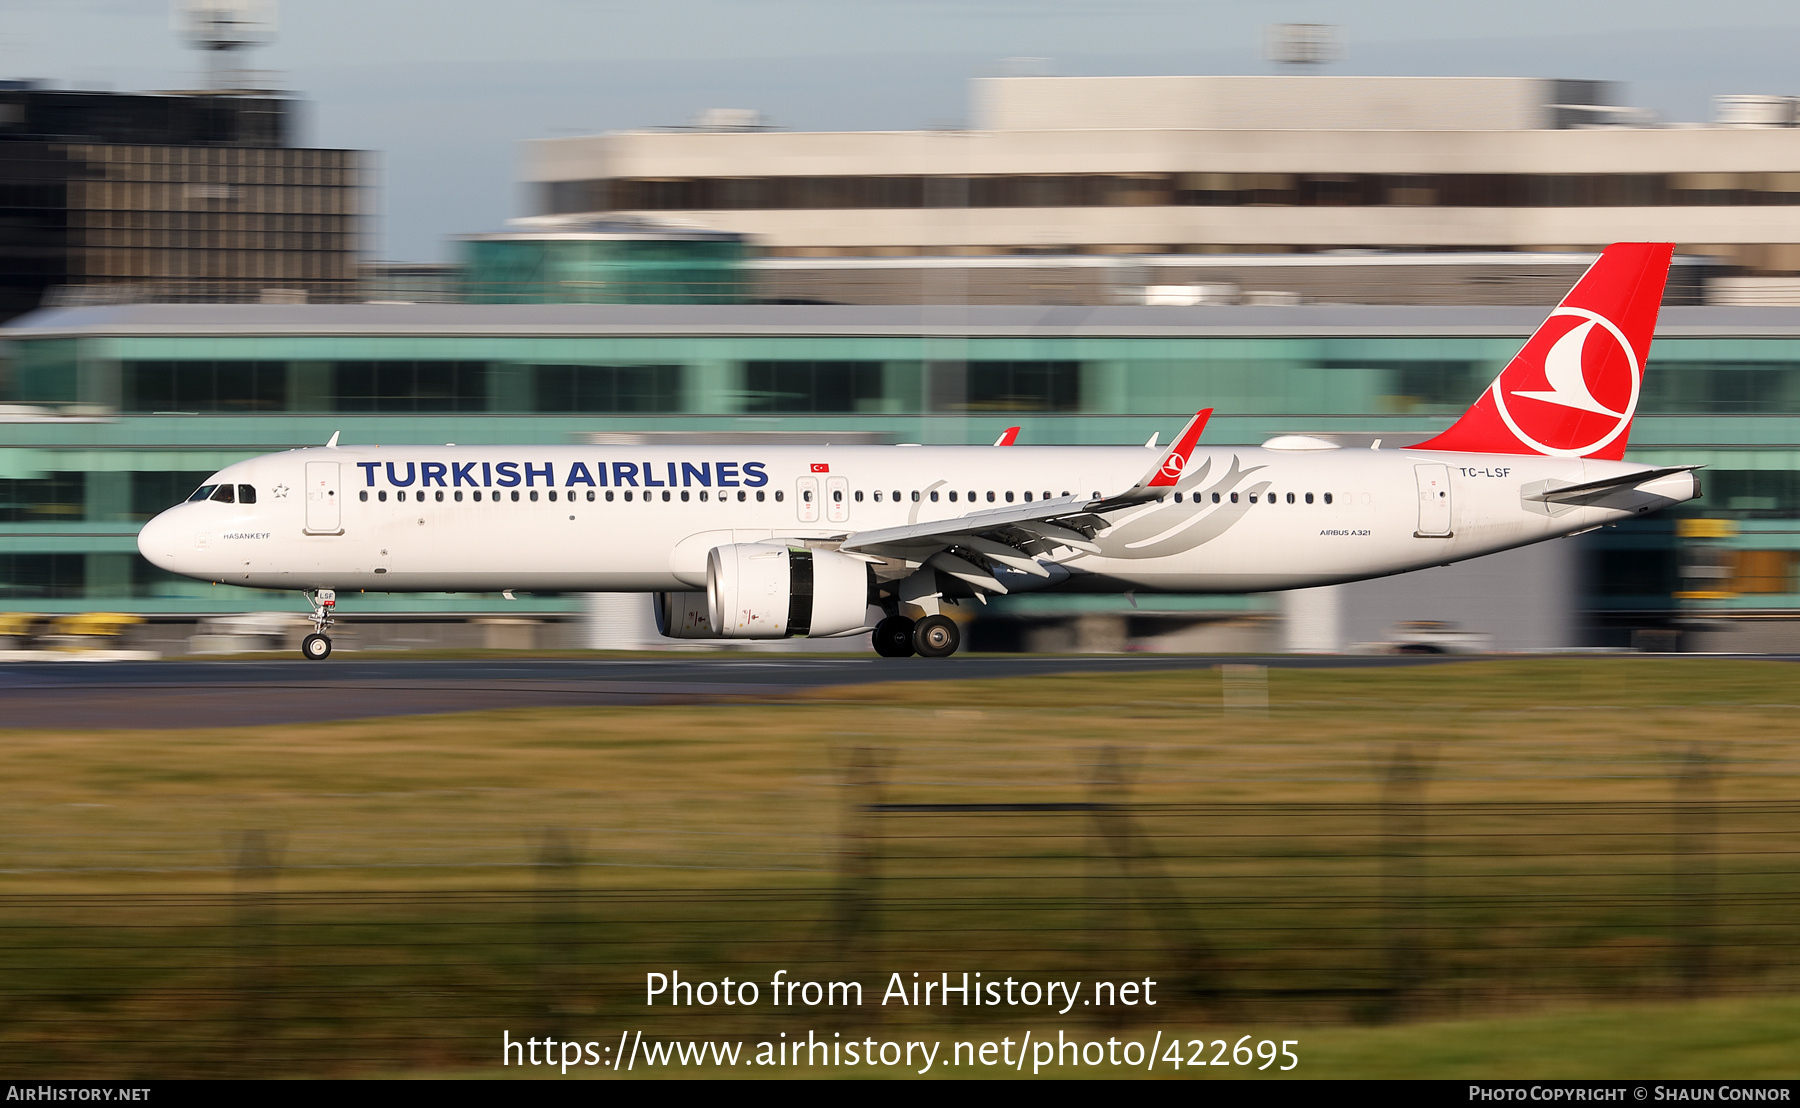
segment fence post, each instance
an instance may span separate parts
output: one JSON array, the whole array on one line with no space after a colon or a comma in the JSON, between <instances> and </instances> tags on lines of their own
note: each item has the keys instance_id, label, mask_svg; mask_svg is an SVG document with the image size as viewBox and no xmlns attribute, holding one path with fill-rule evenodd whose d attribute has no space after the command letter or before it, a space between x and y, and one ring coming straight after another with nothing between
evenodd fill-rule
<instances>
[{"instance_id":1,"label":"fence post","mask_svg":"<svg viewBox=\"0 0 1800 1108\"><path fill-rule=\"evenodd\" d=\"M226 1069L236 1074L266 1077L276 1070L280 1061L272 1050L278 1015L275 1010L276 908L274 883L279 865L279 846L268 832L248 829L237 836L232 867L235 1025L236 1050Z\"/></svg>"},{"instance_id":2,"label":"fence post","mask_svg":"<svg viewBox=\"0 0 1800 1108\"><path fill-rule=\"evenodd\" d=\"M1116 856L1121 832L1119 809L1126 797L1125 771L1118 748L1109 745L1096 748L1089 789L1089 846L1086 852L1086 907L1090 973L1097 980L1117 970L1119 966L1105 960L1118 949L1116 935L1123 934L1125 897L1129 890L1129 873ZM1109 855L1113 856L1110 866L1106 861Z\"/></svg>"},{"instance_id":3,"label":"fence post","mask_svg":"<svg viewBox=\"0 0 1800 1108\"><path fill-rule=\"evenodd\" d=\"M567 832L559 828L545 828L540 835L534 869L536 878L534 922L539 986L538 990L551 1037L561 1038L566 1030L565 1018L571 1007L570 994L580 988L577 972L579 958L578 879L576 850Z\"/></svg>"},{"instance_id":4,"label":"fence post","mask_svg":"<svg viewBox=\"0 0 1800 1108\"><path fill-rule=\"evenodd\" d=\"M848 965L857 954L873 953L878 871L882 844L879 806L881 802L881 752L868 746L852 747L846 768L834 926L839 961Z\"/></svg>"},{"instance_id":5,"label":"fence post","mask_svg":"<svg viewBox=\"0 0 1800 1108\"><path fill-rule=\"evenodd\" d=\"M1237 713L1258 716L1267 716L1269 708L1268 669L1267 665L1237 664L1223 664L1219 667L1221 674L1222 707L1226 713Z\"/></svg>"},{"instance_id":6,"label":"fence post","mask_svg":"<svg viewBox=\"0 0 1800 1108\"><path fill-rule=\"evenodd\" d=\"M1677 982L1681 996L1692 998L1704 995L1712 986L1718 868L1717 839L1717 766L1714 758L1696 744L1687 750L1675 780L1673 884L1672 897Z\"/></svg>"},{"instance_id":7,"label":"fence post","mask_svg":"<svg viewBox=\"0 0 1800 1108\"><path fill-rule=\"evenodd\" d=\"M1375 1013L1381 1022L1404 1018L1418 1001L1418 992L1427 978L1427 970L1425 856L1427 848L1427 808L1424 795L1426 768L1409 745L1397 746L1386 767L1381 802L1381 907L1385 965L1382 998Z\"/></svg>"},{"instance_id":8,"label":"fence post","mask_svg":"<svg viewBox=\"0 0 1800 1108\"><path fill-rule=\"evenodd\" d=\"M1118 871L1120 894L1102 894L1100 903L1115 922L1122 920L1126 896L1130 896L1150 919L1163 944L1166 956L1175 961L1173 986L1181 994L1198 1001L1219 1002L1225 993L1222 967L1178 887L1139 828L1126 798L1132 773L1128 758L1110 745L1100 749L1093 780L1090 808L1099 848L1109 852ZM1107 972L1109 967L1096 965L1096 974ZM1106 943L1101 949L1116 949L1116 944ZM1099 885L1096 866L1092 886Z\"/></svg>"}]
</instances>

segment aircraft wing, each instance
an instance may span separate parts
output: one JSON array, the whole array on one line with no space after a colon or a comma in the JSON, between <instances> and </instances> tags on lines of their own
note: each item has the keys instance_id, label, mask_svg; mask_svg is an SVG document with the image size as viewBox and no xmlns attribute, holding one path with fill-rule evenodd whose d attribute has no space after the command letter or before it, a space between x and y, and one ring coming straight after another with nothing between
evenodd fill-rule
<instances>
[{"instance_id":1,"label":"aircraft wing","mask_svg":"<svg viewBox=\"0 0 1800 1108\"><path fill-rule=\"evenodd\" d=\"M1003 594L1009 590L993 574L997 565L1040 578L1051 574L1037 559L1061 547L1098 554L1093 534L1108 523L1100 513L1160 498L1174 490L1212 410L1197 412L1171 446L1132 488L1111 497L1066 496L972 512L954 518L848 534L839 545L841 551L929 564L986 592Z\"/></svg>"},{"instance_id":2,"label":"aircraft wing","mask_svg":"<svg viewBox=\"0 0 1800 1108\"><path fill-rule=\"evenodd\" d=\"M1096 554L1100 548L1092 541L1093 531L1106 523L1087 509L1101 501L1088 497L1068 496L976 512L955 518L849 534L840 544L840 551L920 563L958 578L985 594L1005 594L1010 591L998 578L998 566L1043 579L1052 574L1037 558L1063 547Z\"/></svg>"},{"instance_id":3,"label":"aircraft wing","mask_svg":"<svg viewBox=\"0 0 1800 1108\"><path fill-rule=\"evenodd\" d=\"M1002 508L977 511L954 518L855 533L846 537L839 547L845 551L907 558L920 551L941 549L965 538L1016 534L1017 543L1028 542L1027 535L1042 539L1059 538L1078 549L1092 549L1091 535L1079 529L1083 521L1069 519L1089 514L1091 506L1101 502L1089 497L1065 496Z\"/></svg>"}]
</instances>

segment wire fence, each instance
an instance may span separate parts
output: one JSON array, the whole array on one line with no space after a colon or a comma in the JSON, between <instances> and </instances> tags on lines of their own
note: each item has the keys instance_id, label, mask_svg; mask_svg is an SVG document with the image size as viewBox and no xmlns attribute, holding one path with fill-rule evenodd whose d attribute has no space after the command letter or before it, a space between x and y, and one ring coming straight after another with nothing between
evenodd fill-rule
<instances>
[{"instance_id":1,"label":"wire fence","mask_svg":"<svg viewBox=\"0 0 1800 1108\"><path fill-rule=\"evenodd\" d=\"M1789 993L1800 983L1800 800L1722 798L1728 765L1697 747L1672 762L1661 798L1502 800L1433 797L1441 762L1429 747L1397 745L1377 753L1375 795L1363 801L1232 800L1230 788L1191 788L1183 801L1138 799L1155 767L1119 746L1093 750L1086 783L1056 799L994 783L964 787L953 802L894 771L894 752L873 745L847 750L839 782L762 800L767 825L730 833L599 821L535 828L345 826L302 833L265 830L9 835L0 840L0 896L0 1064L62 1074L209 1075L443 1070L496 1064L501 1032L601 1041L631 1027L651 1036L713 1035L813 1027L822 1033L972 1019L969 1008L893 1003L892 983L1037 983L1040 1008L1074 1024L1118 1025L1140 1020L1374 1022L1483 1014L1576 1001ZM649 973L759 984L762 1005L645 1005ZM1069 1009L1040 1002L1046 982L1152 982L1157 1006ZM779 976L819 984L818 1002L766 1003ZM788 824L803 804L829 804L827 835ZM833 1003L832 983L860 986L861 1004Z\"/></svg>"}]
</instances>

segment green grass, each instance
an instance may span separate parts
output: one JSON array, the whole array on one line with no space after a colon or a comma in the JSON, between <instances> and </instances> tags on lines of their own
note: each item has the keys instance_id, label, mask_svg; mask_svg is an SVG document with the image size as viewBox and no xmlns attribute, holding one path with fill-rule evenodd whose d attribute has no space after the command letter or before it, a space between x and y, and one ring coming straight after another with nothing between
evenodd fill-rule
<instances>
[{"instance_id":1,"label":"green grass","mask_svg":"<svg viewBox=\"0 0 1800 1108\"><path fill-rule=\"evenodd\" d=\"M646 1014L635 997L649 968L766 980L776 967L878 983L892 970L1017 972L1077 979L1156 975L1172 990L1166 1025L1301 1039L1307 1076L1681 1076L1791 1074L1795 1005L1800 938L1800 748L1789 664L1674 658L1553 658L1369 670L1270 670L1268 712L1225 712L1216 671L1103 674L825 689L730 705L539 709L225 730L0 732L0 976L0 1061L62 1076L231 1073L242 1042L255 1041L264 1073L454 1072L487 1065L501 1025L615 1040L622 1026L686 1037L769 1034L793 1023L769 1013ZM871 1008L830 1025L850 1033L995 1037L1028 1024L972 1017L954 1026ZM1711 935L1705 986L1727 997L1679 1004L1693 935ZM263 831L274 869L243 869L244 831ZM1388 768L1404 749L1421 779L1396 793ZM1682 775L1697 752L1718 770L1709 786ZM969 812L941 805L1063 805L1062 809ZM1070 1033L1107 1033L1110 1025L1071 1012ZM1720 895L1711 916L1694 916L1683 897ZM1712 839L1682 822L1705 799ZM941 807L871 813L868 803ZM1124 803L1125 815L1067 808Z\"/></svg>"}]
</instances>

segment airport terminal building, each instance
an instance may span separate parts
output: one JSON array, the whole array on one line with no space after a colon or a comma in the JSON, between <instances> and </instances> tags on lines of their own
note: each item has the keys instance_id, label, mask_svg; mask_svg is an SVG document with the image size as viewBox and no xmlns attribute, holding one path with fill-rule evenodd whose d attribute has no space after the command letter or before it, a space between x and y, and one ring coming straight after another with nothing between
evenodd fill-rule
<instances>
[{"instance_id":1,"label":"airport terminal building","mask_svg":"<svg viewBox=\"0 0 1800 1108\"><path fill-rule=\"evenodd\" d=\"M1021 425L1023 441L1062 444L1141 442L1157 431L1167 438L1196 407L1215 407L1208 442L1249 445L1289 432L1337 434L1356 446L1414 442L1442 428L1474 398L1542 318L1542 309L1479 307L847 307L736 305L142 305L44 309L5 328L5 441L0 462L0 605L43 612L108 608L170 620L300 605L298 599L166 577L135 554L138 523L182 497L212 470L257 453L342 440L386 444L626 443L686 436L722 441L991 443L1006 426ZM1705 498L1685 513L1718 521L1698 530L1666 518L1548 545L1513 567L1518 595L1494 598L1496 624L1540 604L1543 625L1498 634L1497 646L1618 645L1685 627L1718 648L1782 642L1800 600L1800 448L1800 309L1673 307L1665 308L1628 457L1648 464L1705 463ZM1052 593L996 601L975 646L1259 645L1244 629L1280 603L1265 597L1058 597ZM411 619L577 619L580 597L356 596L346 614ZM1340 640L1381 634L1361 624L1435 615L1423 599L1444 570L1389 580L1348 595ZM1194 637L1196 628L1236 628L1237 638Z\"/></svg>"},{"instance_id":2,"label":"airport terminal building","mask_svg":"<svg viewBox=\"0 0 1800 1108\"><path fill-rule=\"evenodd\" d=\"M1592 80L1335 76L986 77L972 81L967 124L930 131L791 133L727 115L681 126L527 142L522 174L542 213L610 213L751 234L777 263L767 284L781 297L834 299L833 285L863 303L963 297L1088 303L1094 268L1113 258L1137 258L1159 277L1149 285L1238 283L1245 292L1304 288L1317 271L1271 272L1269 264L1339 251L1516 253L1594 251L1613 241L1675 241L1681 253L1717 259L1734 295L1800 297L1800 138L1789 97L1726 97L1709 124L1667 124L1625 104L1622 85ZM1364 288L1340 282L1326 298L1358 300ZM1210 258L1217 255L1262 256L1261 268ZM1743 101L1768 101L1774 112L1745 112Z\"/></svg>"}]
</instances>

